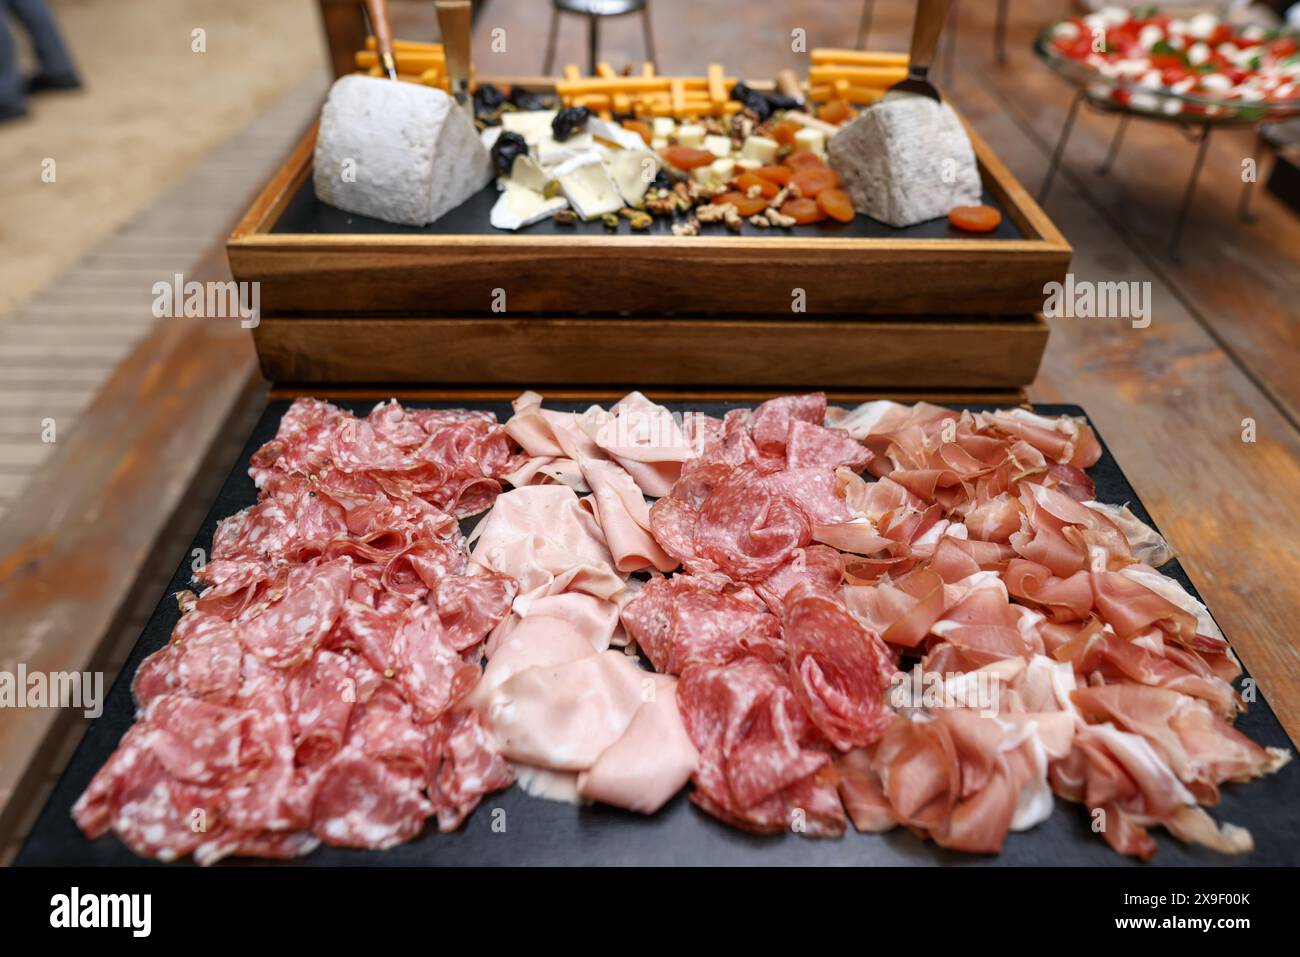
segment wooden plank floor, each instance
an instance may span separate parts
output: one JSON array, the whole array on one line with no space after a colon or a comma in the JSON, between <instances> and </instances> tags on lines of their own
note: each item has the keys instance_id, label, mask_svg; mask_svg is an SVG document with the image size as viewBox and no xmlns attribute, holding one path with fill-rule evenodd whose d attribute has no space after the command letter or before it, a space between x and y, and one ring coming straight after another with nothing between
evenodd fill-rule
<instances>
[{"instance_id":1,"label":"wooden plank floor","mask_svg":"<svg viewBox=\"0 0 1300 957\"><path fill-rule=\"evenodd\" d=\"M315 78L289 93L280 103L212 153L119 232L97 245L53 284L0 321L0 525L58 444L73 435L81 414L116 367L157 323L151 311L153 283L181 274L189 276L195 264L230 227L246 200L261 186L314 113L325 86ZM42 440L46 419L54 419L55 444Z\"/></svg>"},{"instance_id":2,"label":"wooden plank floor","mask_svg":"<svg viewBox=\"0 0 1300 957\"><path fill-rule=\"evenodd\" d=\"M1032 400L1077 402L1087 407L1148 508L1179 550L1185 566L1292 736L1300 739L1300 641L1292 624L1300 610L1300 533L1291 505L1300 495L1300 350L1297 341L1300 295L1300 220L1261 190L1256 194L1257 223L1248 226L1234 218L1241 159L1256 152L1249 134L1215 134L1180 264L1167 260L1164 247L1193 153L1175 129L1134 123L1118 164L1109 176L1097 175L1115 120L1084 113L1047 209L1077 250L1071 269L1080 280L1150 282L1154 321L1143 331L1113 320L1056 320ZM18 318L22 325L0 324L0 508L15 501L48 449L34 447L33 421L54 413L63 430L96 395L113 354L153 326L137 284L162 256L193 257L217 239L230 217L240 211L242 175L256 180L262 153L277 159L296 130L259 122L253 141L213 155L224 164L189 199L197 215L212 216L203 242L160 203L133 224L132 245L97 249ZM1039 184L1072 92L1027 52L1035 31L1066 8L1060 0L1014 0L1008 67L993 63L990 36L993 3L963 3L955 75L942 79L945 90L1031 191ZM752 5L745 18L720 19L686 0L656 0L654 17L664 69L690 71L717 59L742 76L770 77L782 66L799 66L785 39L795 26L806 30L810 46L851 43L858 10L857 4ZM491 27L506 26L510 52L490 61L494 73L535 73L544 34L535 2L494 0L478 29L476 55ZM161 568L120 615L104 666L110 679L171 570ZM872 48L905 49L910 4L878 1ZM617 66L641 58L640 26L626 17L602 33L605 57ZM431 7L403 3L398 34L424 40L437 35ZM85 723L79 720L45 755L45 782L60 770ZM581 58L579 26L565 22L558 62ZM20 645L0 621L0 659ZM182 549L197 519L177 519L176 537ZM1241 441L1244 420L1253 421L1258 441ZM0 568L5 560L6 526L0 521Z\"/></svg>"}]
</instances>

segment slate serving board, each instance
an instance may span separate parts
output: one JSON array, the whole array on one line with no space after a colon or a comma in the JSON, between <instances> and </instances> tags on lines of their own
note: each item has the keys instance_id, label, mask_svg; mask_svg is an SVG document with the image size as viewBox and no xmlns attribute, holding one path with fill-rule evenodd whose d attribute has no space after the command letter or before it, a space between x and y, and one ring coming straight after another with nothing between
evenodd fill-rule
<instances>
[{"instance_id":1,"label":"slate serving board","mask_svg":"<svg viewBox=\"0 0 1300 957\"><path fill-rule=\"evenodd\" d=\"M1051 818L1027 832L1009 835L1002 855L972 855L946 851L901 829L882 835L859 835L851 829L839 840L813 840L790 834L757 837L723 825L696 809L683 793L649 818L606 806L579 807L532 798L515 787L488 796L458 832L444 835L429 827L417 840L381 853L324 847L294 862L227 861L218 866L497 865L698 865L775 866L806 865L999 865L1141 866L1139 862L1115 853L1091 830L1084 808L1057 799ZM116 746L134 718L129 683L143 658L166 643L179 616L173 594L190 586L189 551L108 695L103 714L91 725L16 859L17 865L159 865L136 857L112 835L87 841L71 820L70 808ZM1158 828L1151 830L1160 847L1154 865L1299 865L1300 857L1300 766L1294 760L1274 776L1244 784L1225 784L1221 805L1210 810L1216 819L1248 827L1257 844L1253 854L1234 857L1184 845ZM270 402L191 546L209 550L217 520L255 503L255 489L246 472L251 453L274 435L288 401ZM1151 520L1103 442L1103 457L1090 471L1100 501L1128 504L1140 519ZM1236 723L1239 729L1261 745L1294 748L1262 695ZM1043 414L1084 414L1078 406L1046 405L1036 407ZM1161 569L1196 594L1176 561ZM734 404L705 403L688 406L718 415ZM339 405L363 415L374 403L341 401ZM491 409L503 420L511 412L505 404L483 403L476 407ZM505 832L493 829L494 810L505 811ZM583 408L586 404L546 403L554 409ZM412 402L412 406L448 406L444 403Z\"/></svg>"},{"instance_id":2,"label":"slate serving board","mask_svg":"<svg viewBox=\"0 0 1300 957\"><path fill-rule=\"evenodd\" d=\"M309 176L299 187L271 229L271 234L462 235L513 235L509 231L498 230L490 225L490 212L500 194L494 183L489 185L435 222L422 227L404 226L341 210L318 200ZM945 217L903 228L893 227L859 214L849 224L830 221L785 229L763 229L745 222L741 235L760 237L807 238L825 237L842 238L1016 240L1025 238L992 194L986 190L981 202L1004 212L1001 224L994 232L987 234L965 233L952 228ZM514 235L616 235L597 220L564 226L548 219L517 231ZM657 217L648 231L636 235L671 235L671 224L684 222L684 218ZM703 227L703 234L725 236L732 235L722 224ZM617 235L634 235L625 222L620 225Z\"/></svg>"}]
</instances>

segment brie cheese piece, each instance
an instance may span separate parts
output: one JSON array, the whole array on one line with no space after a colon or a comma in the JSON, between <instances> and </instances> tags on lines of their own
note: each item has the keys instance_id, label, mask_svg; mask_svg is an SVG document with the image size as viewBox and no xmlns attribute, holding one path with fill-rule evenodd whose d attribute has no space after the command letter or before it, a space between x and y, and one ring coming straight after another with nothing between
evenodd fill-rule
<instances>
[{"instance_id":1,"label":"brie cheese piece","mask_svg":"<svg viewBox=\"0 0 1300 957\"><path fill-rule=\"evenodd\" d=\"M526 154L521 154L515 158L511 171L509 179L511 183L542 193L552 179L531 156Z\"/></svg>"},{"instance_id":2,"label":"brie cheese piece","mask_svg":"<svg viewBox=\"0 0 1300 957\"><path fill-rule=\"evenodd\" d=\"M608 213L617 212L624 204L618 189L596 153L595 159L579 157L567 162L553 171L568 202L582 219L590 220Z\"/></svg>"},{"instance_id":3,"label":"brie cheese piece","mask_svg":"<svg viewBox=\"0 0 1300 957\"><path fill-rule=\"evenodd\" d=\"M552 138L552 123L557 113L553 110L542 110L540 111L509 111L501 113L501 129L520 134L531 147L542 140Z\"/></svg>"},{"instance_id":4,"label":"brie cheese piece","mask_svg":"<svg viewBox=\"0 0 1300 957\"><path fill-rule=\"evenodd\" d=\"M548 199L535 190L508 181L491 211L490 222L495 229L516 230L535 223L547 218L568 205L566 200L559 196Z\"/></svg>"},{"instance_id":5,"label":"brie cheese piece","mask_svg":"<svg viewBox=\"0 0 1300 957\"><path fill-rule=\"evenodd\" d=\"M586 127L587 133L606 141L614 143L624 150L642 150L646 144L640 135L615 123L594 116L588 119Z\"/></svg>"},{"instance_id":6,"label":"brie cheese piece","mask_svg":"<svg viewBox=\"0 0 1300 957\"><path fill-rule=\"evenodd\" d=\"M661 166L660 159L653 153L643 148L638 150L624 150L613 155L606 163L609 174L625 204L634 207L640 206L646 192L656 176Z\"/></svg>"}]
</instances>

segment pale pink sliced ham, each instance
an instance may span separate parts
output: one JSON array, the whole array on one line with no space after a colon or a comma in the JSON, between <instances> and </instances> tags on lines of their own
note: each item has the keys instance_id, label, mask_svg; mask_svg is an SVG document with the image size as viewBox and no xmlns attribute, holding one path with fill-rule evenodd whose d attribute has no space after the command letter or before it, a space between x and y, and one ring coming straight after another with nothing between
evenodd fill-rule
<instances>
[{"instance_id":1,"label":"pale pink sliced ham","mask_svg":"<svg viewBox=\"0 0 1300 957\"><path fill-rule=\"evenodd\" d=\"M606 600L621 592L625 586L594 517L582 505L573 490L565 486L527 486L500 495L493 509L476 528L471 560L486 569L511 576L518 581L521 595L534 597L578 590Z\"/></svg>"},{"instance_id":2,"label":"pale pink sliced ham","mask_svg":"<svg viewBox=\"0 0 1300 957\"><path fill-rule=\"evenodd\" d=\"M684 786L698 767L699 755L686 732L677 706L675 680L670 685L657 683L655 699L643 703L622 736L602 752L592 767L578 775L578 793L585 798L647 814L656 812Z\"/></svg>"}]
</instances>

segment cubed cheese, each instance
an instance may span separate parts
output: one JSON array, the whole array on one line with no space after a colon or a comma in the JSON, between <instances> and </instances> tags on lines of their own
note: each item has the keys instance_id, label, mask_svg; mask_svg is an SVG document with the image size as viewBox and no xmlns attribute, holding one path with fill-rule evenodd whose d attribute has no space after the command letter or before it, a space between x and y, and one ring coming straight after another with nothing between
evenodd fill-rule
<instances>
[{"instance_id":1,"label":"cubed cheese","mask_svg":"<svg viewBox=\"0 0 1300 957\"><path fill-rule=\"evenodd\" d=\"M794 145L796 150L805 150L813 153L824 158L826 154L826 136L821 130L805 127L794 134Z\"/></svg>"},{"instance_id":2,"label":"cubed cheese","mask_svg":"<svg viewBox=\"0 0 1300 957\"><path fill-rule=\"evenodd\" d=\"M676 134L678 145L694 148L702 148L705 131L703 127L695 124L689 124L678 127Z\"/></svg>"},{"instance_id":3,"label":"cubed cheese","mask_svg":"<svg viewBox=\"0 0 1300 957\"><path fill-rule=\"evenodd\" d=\"M713 153L716 157L729 157L732 151L732 145L730 137L712 134L704 136L703 143L703 149Z\"/></svg>"},{"instance_id":4,"label":"cubed cheese","mask_svg":"<svg viewBox=\"0 0 1300 957\"><path fill-rule=\"evenodd\" d=\"M743 170L752 170L757 169L764 165L757 160L742 157L735 160L736 168Z\"/></svg>"},{"instance_id":5,"label":"cubed cheese","mask_svg":"<svg viewBox=\"0 0 1300 957\"><path fill-rule=\"evenodd\" d=\"M735 166L735 161L729 158L720 158L708 165L696 168L691 171L692 178L703 185L710 186L722 185L729 181L734 174Z\"/></svg>"},{"instance_id":6,"label":"cubed cheese","mask_svg":"<svg viewBox=\"0 0 1300 957\"><path fill-rule=\"evenodd\" d=\"M657 151L666 148L669 144L669 140L665 137L655 135L652 139L651 147Z\"/></svg>"},{"instance_id":7,"label":"cubed cheese","mask_svg":"<svg viewBox=\"0 0 1300 957\"><path fill-rule=\"evenodd\" d=\"M653 137L659 137L666 138L672 134L676 128L675 120L671 117L654 117L652 127Z\"/></svg>"},{"instance_id":8,"label":"cubed cheese","mask_svg":"<svg viewBox=\"0 0 1300 957\"><path fill-rule=\"evenodd\" d=\"M771 138L759 135L753 135L746 138L741 153L742 158L756 160L762 165L774 164L778 147L778 143Z\"/></svg>"}]
</instances>

